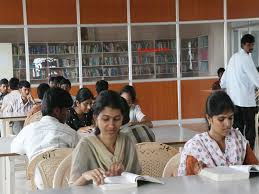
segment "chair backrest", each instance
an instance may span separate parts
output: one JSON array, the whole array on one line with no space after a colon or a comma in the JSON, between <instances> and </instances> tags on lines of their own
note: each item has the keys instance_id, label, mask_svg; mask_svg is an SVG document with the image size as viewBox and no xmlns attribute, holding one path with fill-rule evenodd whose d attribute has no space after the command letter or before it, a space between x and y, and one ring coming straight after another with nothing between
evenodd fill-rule
<instances>
[{"instance_id":1,"label":"chair backrest","mask_svg":"<svg viewBox=\"0 0 259 194\"><path fill-rule=\"evenodd\" d=\"M61 162L56 171L54 175L53 184L53 188L63 188L68 187L69 183L70 171L71 170L72 154L70 154Z\"/></svg>"},{"instance_id":2,"label":"chair backrest","mask_svg":"<svg viewBox=\"0 0 259 194\"><path fill-rule=\"evenodd\" d=\"M164 169L162 177L166 177L177 176L178 172L178 169L180 162L181 153L178 153L172 157L167 163Z\"/></svg>"},{"instance_id":3,"label":"chair backrest","mask_svg":"<svg viewBox=\"0 0 259 194\"><path fill-rule=\"evenodd\" d=\"M171 158L176 154L178 153L178 150L168 145L156 142L143 142L145 143L136 144L137 151L139 160L142 170L142 175L148 175L154 177L162 177L162 175L164 168L166 164L169 160Z\"/></svg>"},{"instance_id":4,"label":"chair backrest","mask_svg":"<svg viewBox=\"0 0 259 194\"><path fill-rule=\"evenodd\" d=\"M35 176L35 172L36 166L37 166L40 173L43 173L41 174L44 187L48 188L49 185L48 184L49 181L46 179L50 179L51 185L50 183L50 188L52 187L52 183L55 171L59 164L65 157L71 153L73 149L71 148L57 148L53 149L54 148L47 150L40 153L34 156L30 161L27 168L27 177L30 181L31 183L31 187L33 191L36 190L36 186L34 180ZM53 162L53 166L50 161L50 164L49 162L43 163L42 162L41 168L38 167L40 162L44 161L42 160L48 160ZM53 171L51 177L49 173L49 175L42 175L48 171ZM47 164L49 164L49 168L51 169L48 169ZM45 181L44 183L44 178L46 178ZM44 167L42 167L43 166L44 164Z\"/></svg>"},{"instance_id":5,"label":"chair backrest","mask_svg":"<svg viewBox=\"0 0 259 194\"><path fill-rule=\"evenodd\" d=\"M33 122L38 121L42 118L42 113L43 112L39 111L35 113L30 116L29 116L25 119L24 126L22 127L24 127Z\"/></svg>"}]
</instances>

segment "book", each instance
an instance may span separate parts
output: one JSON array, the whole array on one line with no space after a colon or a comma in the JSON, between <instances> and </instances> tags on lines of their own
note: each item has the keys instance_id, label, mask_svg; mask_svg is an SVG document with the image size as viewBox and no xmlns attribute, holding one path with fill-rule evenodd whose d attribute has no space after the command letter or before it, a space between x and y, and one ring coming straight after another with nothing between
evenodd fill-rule
<instances>
[{"instance_id":1,"label":"book","mask_svg":"<svg viewBox=\"0 0 259 194\"><path fill-rule=\"evenodd\" d=\"M152 183L164 184L165 183L153 177L147 176L143 176L127 172L124 172L119 176L105 177L104 180L104 184L98 186L103 190L116 190L125 189L134 188L141 185L149 182Z\"/></svg>"},{"instance_id":2,"label":"book","mask_svg":"<svg viewBox=\"0 0 259 194\"><path fill-rule=\"evenodd\" d=\"M257 165L236 165L234 166L219 166L212 168L205 168L200 171L199 175L209 178L216 181L227 181L240 180L247 179L250 177L252 177L258 175L259 177L259 166Z\"/></svg>"}]
</instances>

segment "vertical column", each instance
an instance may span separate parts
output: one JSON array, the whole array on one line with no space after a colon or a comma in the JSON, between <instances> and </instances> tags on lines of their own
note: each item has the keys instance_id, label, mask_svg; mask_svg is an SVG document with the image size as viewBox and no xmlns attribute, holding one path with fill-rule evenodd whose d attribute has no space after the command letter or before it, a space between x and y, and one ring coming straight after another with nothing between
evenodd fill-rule
<instances>
[{"instance_id":1,"label":"vertical column","mask_svg":"<svg viewBox=\"0 0 259 194\"><path fill-rule=\"evenodd\" d=\"M132 67L132 56L131 39L131 22L130 5L130 0L127 0L127 24L128 40L128 54L129 70L128 74L129 73L128 77L129 81L129 85L132 85L133 84Z\"/></svg>"},{"instance_id":2,"label":"vertical column","mask_svg":"<svg viewBox=\"0 0 259 194\"><path fill-rule=\"evenodd\" d=\"M30 82L30 73L29 58L29 54L28 37L28 28L27 17L26 0L22 0L23 10L23 14L24 28L24 32L25 48L25 55L26 71L26 80Z\"/></svg>"},{"instance_id":3,"label":"vertical column","mask_svg":"<svg viewBox=\"0 0 259 194\"><path fill-rule=\"evenodd\" d=\"M76 7L77 23L77 38L78 42L77 40L78 48L78 61L79 65L78 63L79 73L79 87L82 88L83 86L82 69L82 58L81 41L81 35L80 18L80 0L76 0Z\"/></svg>"},{"instance_id":4,"label":"vertical column","mask_svg":"<svg viewBox=\"0 0 259 194\"><path fill-rule=\"evenodd\" d=\"M179 15L179 0L174 1L176 2L176 43L177 61L177 92L178 110L178 124L181 129L182 125L182 119L181 102L181 81L180 58L180 54L181 50L180 45L180 32Z\"/></svg>"}]
</instances>

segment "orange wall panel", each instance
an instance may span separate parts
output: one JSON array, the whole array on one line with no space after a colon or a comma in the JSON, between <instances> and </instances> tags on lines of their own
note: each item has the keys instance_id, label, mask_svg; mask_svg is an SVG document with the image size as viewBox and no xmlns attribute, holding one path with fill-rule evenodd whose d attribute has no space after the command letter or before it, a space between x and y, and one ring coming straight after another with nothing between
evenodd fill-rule
<instances>
[{"instance_id":1,"label":"orange wall panel","mask_svg":"<svg viewBox=\"0 0 259 194\"><path fill-rule=\"evenodd\" d=\"M181 95L182 117L183 119L200 118L204 118L205 116L205 104L206 100L210 93L209 90L210 90L213 83L217 79L209 79L205 80L183 80L181 83Z\"/></svg>"},{"instance_id":2,"label":"orange wall panel","mask_svg":"<svg viewBox=\"0 0 259 194\"><path fill-rule=\"evenodd\" d=\"M136 90L138 103L139 105L140 103L141 108L145 114L153 120L173 120L177 119L178 112L177 111L177 82L175 81L166 81L164 82L157 82L135 83L134 86Z\"/></svg>"},{"instance_id":3,"label":"orange wall panel","mask_svg":"<svg viewBox=\"0 0 259 194\"><path fill-rule=\"evenodd\" d=\"M19 24L23 24L23 15L22 0L0 0L0 25L6 25Z\"/></svg>"},{"instance_id":4,"label":"orange wall panel","mask_svg":"<svg viewBox=\"0 0 259 194\"><path fill-rule=\"evenodd\" d=\"M250 1L244 0L227 0L227 18L229 19L246 18L250 18L259 17L259 1L257 0L248 0Z\"/></svg>"},{"instance_id":5,"label":"orange wall panel","mask_svg":"<svg viewBox=\"0 0 259 194\"><path fill-rule=\"evenodd\" d=\"M138 103L145 114L153 120L172 120L177 119L177 86L176 81L167 81L165 82L152 82L138 83L134 83L134 86L136 90ZM109 89L111 89L119 92L125 84L126 85L128 84L126 83L121 83L119 84L110 84ZM95 94L96 94L95 89L95 85L86 85L84 86L88 88Z\"/></svg>"},{"instance_id":6,"label":"orange wall panel","mask_svg":"<svg viewBox=\"0 0 259 194\"><path fill-rule=\"evenodd\" d=\"M127 0L80 0L80 19L82 24L86 24L105 23L126 23L127 21Z\"/></svg>"},{"instance_id":7,"label":"orange wall panel","mask_svg":"<svg viewBox=\"0 0 259 194\"><path fill-rule=\"evenodd\" d=\"M224 7L223 0L179 0L179 10L180 8L179 15L180 21L203 20L212 20L223 19L224 17Z\"/></svg>"},{"instance_id":8,"label":"orange wall panel","mask_svg":"<svg viewBox=\"0 0 259 194\"><path fill-rule=\"evenodd\" d=\"M77 23L76 18L76 0L27 0L27 12L28 24L75 24Z\"/></svg>"},{"instance_id":9,"label":"orange wall panel","mask_svg":"<svg viewBox=\"0 0 259 194\"><path fill-rule=\"evenodd\" d=\"M175 0L151 0L153 1L147 0L131 0L131 22L174 22L176 19L175 4Z\"/></svg>"}]
</instances>

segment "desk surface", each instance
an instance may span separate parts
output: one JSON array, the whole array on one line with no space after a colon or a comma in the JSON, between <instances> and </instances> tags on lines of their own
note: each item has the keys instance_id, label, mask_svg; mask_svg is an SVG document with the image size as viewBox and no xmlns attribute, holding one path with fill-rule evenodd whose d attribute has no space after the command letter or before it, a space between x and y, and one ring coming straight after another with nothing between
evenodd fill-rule
<instances>
[{"instance_id":1,"label":"desk surface","mask_svg":"<svg viewBox=\"0 0 259 194\"><path fill-rule=\"evenodd\" d=\"M0 113L0 119L5 119L20 118L24 118L24 119L28 116L26 114L16 113Z\"/></svg>"},{"instance_id":2,"label":"desk surface","mask_svg":"<svg viewBox=\"0 0 259 194\"><path fill-rule=\"evenodd\" d=\"M176 125L165 125L163 126L158 126L154 127L153 131L155 135L157 143L158 142L172 144L183 144L193 137L195 135L199 133L200 132L190 130L190 129L183 128Z\"/></svg>"},{"instance_id":3,"label":"desk surface","mask_svg":"<svg viewBox=\"0 0 259 194\"><path fill-rule=\"evenodd\" d=\"M163 179L165 183L164 185L156 184L149 184L143 185L137 188L124 190L112 191L104 192L99 188L95 186L91 185L80 187L73 187L65 189L52 189L44 191L30 192L28 194L89 194L87 193L95 194L99 193L116 194L158 194L156 193L165 194L209 194L232 194L230 193L237 194L253 194L258 193L259 189L259 177L252 178L247 180L237 181L216 182L199 176L187 176L185 177L174 177Z\"/></svg>"}]
</instances>

